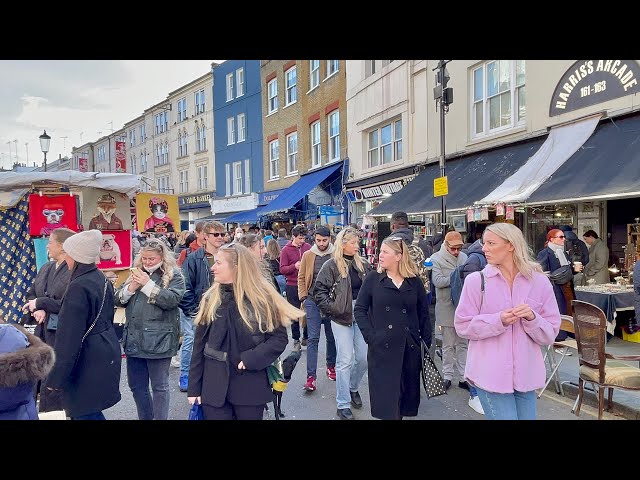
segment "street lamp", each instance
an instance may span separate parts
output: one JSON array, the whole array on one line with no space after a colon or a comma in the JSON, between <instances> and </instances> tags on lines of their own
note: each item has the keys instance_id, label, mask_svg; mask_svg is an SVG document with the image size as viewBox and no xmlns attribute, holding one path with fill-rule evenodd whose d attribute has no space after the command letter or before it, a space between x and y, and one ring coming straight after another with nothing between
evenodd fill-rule
<instances>
[{"instance_id":1,"label":"street lamp","mask_svg":"<svg viewBox=\"0 0 640 480\"><path fill-rule=\"evenodd\" d=\"M46 156L49 149L51 137L47 134L45 129L43 134L39 136L41 150L44 154L44 172L46 172L47 171Z\"/></svg>"}]
</instances>

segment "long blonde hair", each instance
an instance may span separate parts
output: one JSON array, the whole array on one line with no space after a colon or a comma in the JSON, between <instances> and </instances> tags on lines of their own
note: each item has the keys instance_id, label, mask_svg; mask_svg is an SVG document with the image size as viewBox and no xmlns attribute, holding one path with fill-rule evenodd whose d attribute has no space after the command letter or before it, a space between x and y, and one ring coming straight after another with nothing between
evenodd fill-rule
<instances>
[{"instance_id":1,"label":"long blonde hair","mask_svg":"<svg viewBox=\"0 0 640 480\"><path fill-rule=\"evenodd\" d=\"M348 227L339 232L336 237L335 246L333 257L341 277L346 278L348 274L348 266L343 254L343 250L344 244L354 238L359 239L357 232L354 228ZM360 257L358 248L355 253L353 263L356 269L363 273L365 272L365 265L364 260Z\"/></svg>"},{"instance_id":2,"label":"long blonde hair","mask_svg":"<svg viewBox=\"0 0 640 480\"><path fill-rule=\"evenodd\" d=\"M532 249L527 245L522 232L519 228L511 224L505 223L495 223L486 227L483 233L484 240L484 232L490 231L511 244L514 248L512 255L514 264L517 270L525 277L531 279L534 272L542 272L542 267L534 258Z\"/></svg>"},{"instance_id":3,"label":"long blonde hair","mask_svg":"<svg viewBox=\"0 0 640 480\"><path fill-rule=\"evenodd\" d=\"M267 242L266 249L266 250L270 260L279 260L280 256L280 247L277 241L273 238L272 238Z\"/></svg>"},{"instance_id":4,"label":"long blonde hair","mask_svg":"<svg viewBox=\"0 0 640 480\"><path fill-rule=\"evenodd\" d=\"M135 260L134 267L143 268L142 257L142 252L147 251L153 251L160 254L162 258L160 269L161 269L163 274L161 278L162 287L167 288L174 275L174 268L177 268L176 260L173 252L171 252L163 241L158 239L149 239L141 249L139 254Z\"/></svg>"},{"instance_id":5,"label":"long blonde hair","mask_svg":"<svg viewBox=\"0 0 640 480\"><path fill-rule=\"evenodd\" d=\"M235 268L235 278L233 282L233 290L240 316L249 329L253 330L252 318L256 321L260 332L270 332L279 327L290 325L292 319L304 317L304 312L288 303L275 288L273 282L264 275L255 275L255 271L260 271L258 259L245 247L237 242L220 248L218 255L224 255L227 261ZM204 294L201 300L199 310L195 320L196 325L207 324L215 320L217 310L221 304L220 284L215 282Z\"/></svg>"},{"instance_id":6,"label":"long blonde hair","mask_svg":"<svg viewBox=\"0 0 640 480\"><path fill-rule=\"evenodd\" d=\"M408 247L402 238L391 236L384 239L381 245L386 245L397 254L401 254L401 258L398 267L398 272L402 278L409 278L417 276L417 270L415 262L412 260L408 251ZM382 273L387 270L378 265L377 273Z\"/></svg>"}]
</instances>

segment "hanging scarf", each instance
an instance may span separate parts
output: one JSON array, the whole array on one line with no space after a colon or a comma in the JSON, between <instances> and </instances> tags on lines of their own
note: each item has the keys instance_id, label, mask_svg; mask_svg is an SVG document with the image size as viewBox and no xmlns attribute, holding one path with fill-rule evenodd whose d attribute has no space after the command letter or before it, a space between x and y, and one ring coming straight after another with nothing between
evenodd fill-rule
<instances>
[{"instance_id":1,"label":"hanging scarf","mask_svg":"<svg viewBox=\"0 0 640 480\"><path fill-rule=\"evenodd\" d=\"M564 245L558 245L550 241L548 244L548 248L550 248L555 254L559 261L561 266L565 266L570 264L567 258L566 254L564 250Z\"/></svg>"}]
</instances>

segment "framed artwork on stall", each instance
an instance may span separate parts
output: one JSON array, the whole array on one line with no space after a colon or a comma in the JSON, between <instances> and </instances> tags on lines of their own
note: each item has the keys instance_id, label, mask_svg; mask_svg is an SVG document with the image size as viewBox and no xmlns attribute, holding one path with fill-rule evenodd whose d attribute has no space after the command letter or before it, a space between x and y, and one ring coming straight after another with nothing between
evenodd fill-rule
<instances>
[{"instance_id":1,"label":"framed artwork on stall","mask_svg":"<svg viewBox=\"0 0 640 480\"><path fill-rule=\"evenodd\" d=\"M458 215L451 215L450 217L453 228L458 232L466 232L467 228L467 223L466 225L467 218L466 214L460 214Z\"/></svg>"},{"instance_id":2,"label":"framed artwork on stall","mask_svg":"<svg viewBox=\"0 0 640 480\"><path fill-rule=\"evenodd\" d=\"M91 188L82 191L83 208L82 223L85 230L91 229L106 230L130 230L132 226L130 210L130 204L128 196L122 193L100 189Z\"/></svg>"},{"instance_id":3,"label":"framed artwork on stall","mask_svg":"<svg viewBox=\"0 0 640 480\"><path fill-rule=\"evenodd\" d=\"M68 228L75 231L78 231L76 195L63 194L57 195L48 195L30 194L29 199L29 234L32 236L49 236L51 232L57 228Z\"/></svg>"},{"instance_id":4,"label":"framed artwork on stall","mask_svg":"<svg viewBox=\"0 0 640 480\"><path fill-rule=\"evenodd\" d=\"M118 270L130 268L132 263L131 231L124 230L122 231L111 231L102 233L103 240L101 245L99 257L95 265L102 270Z\"/></svg>"},{"instance_id":5,"label":"framed artwork on stall","mask_svg":"<svg viewBox=\"0 0 640 480\"><path fill-rule=\"evenodd\" d=\"M181 230L178 203L178 197L174 195L150 193L138 193L136 196L136 214L138 229L139 232L157 233L176 233Z\"/></svg>"}]
</instances>

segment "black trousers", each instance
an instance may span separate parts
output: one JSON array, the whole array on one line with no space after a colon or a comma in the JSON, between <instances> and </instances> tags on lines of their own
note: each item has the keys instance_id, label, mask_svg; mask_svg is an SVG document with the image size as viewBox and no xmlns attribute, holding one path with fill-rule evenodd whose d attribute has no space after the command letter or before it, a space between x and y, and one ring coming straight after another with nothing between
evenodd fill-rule
<instances>
[{"instance_id":1,"label":"black trousers","mask_svg":"<svg viewBox=\"0 0 640 480\"><path fill-rule=\"evenodd\" d=\"M262 420L265 407L265 405L251 406L243 406L233 405L226 401L222 407L214 407L202 404L204 420Z\"/></svg>"},{"instance_id":2,"label":"black trousers","mask_svg":"<svg viewBox=\"0 0 640 480\"><path fill-rule=\"evenodd\" d=\"M285 290L287 299L290 304L299 309L301 304L298 295L298 290L297 286L286 285ZM300 325L298 320L294 320L291 326L292 336L294 340L300 340ZM305 323L303 330L303 338L306 339L308 338L308 329Z\"/></svg>"}]
</instances>

